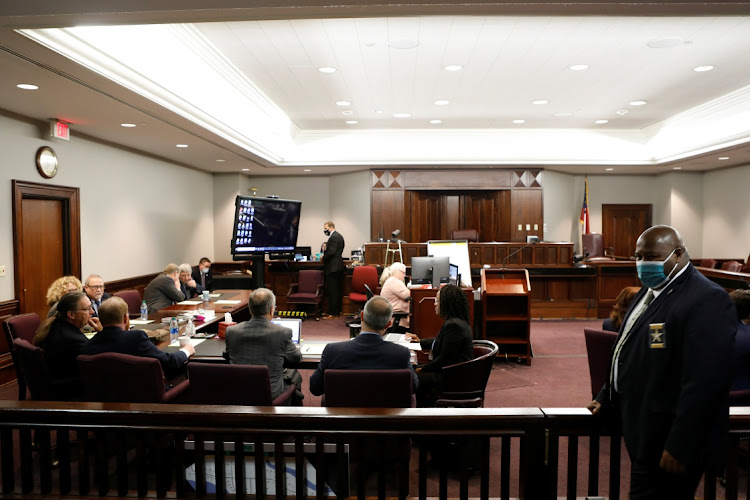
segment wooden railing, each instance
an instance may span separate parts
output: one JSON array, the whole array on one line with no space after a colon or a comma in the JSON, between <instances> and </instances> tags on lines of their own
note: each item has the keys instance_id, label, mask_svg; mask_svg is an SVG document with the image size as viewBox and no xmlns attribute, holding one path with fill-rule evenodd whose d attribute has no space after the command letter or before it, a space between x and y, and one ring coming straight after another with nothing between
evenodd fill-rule
<instances>
[{"instance_id":1,"label":"wooden railing","mask_svg":"<svg viewBox=\"0 0 750 500\"><path fill-rule=\"evenodd\" d=\"M616 500L629 479L620 477L620 438L609 439L600 427L601 422L583 409L498 408L476 409L343 409L79 403L0 402L0 475L2 496L90 496L206 498L274 497L279 498L375 497L384 498L511 498L548 499L602 495ZM728 459L726 498L737 498L739 440L750 434L750 408L733 412ZM710 476L705 482L704 498L716 498L716 479ZM605 488L600 482L602 459L609 481ZM588 470L586 485L578 476L580 467ZM600 437L606 444L607 453L600 453ZM589 466L579 467L580 456Z\"/></svg>"}]
</instances>

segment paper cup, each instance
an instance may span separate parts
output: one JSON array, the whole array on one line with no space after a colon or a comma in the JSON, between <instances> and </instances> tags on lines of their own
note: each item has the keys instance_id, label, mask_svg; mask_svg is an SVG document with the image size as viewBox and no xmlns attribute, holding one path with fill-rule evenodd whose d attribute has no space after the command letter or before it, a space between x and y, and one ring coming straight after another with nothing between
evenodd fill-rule
<instances>
[{"instance_id":1,"label":"paper cup","mask_svg":"<svg viewBox=\"0 0 750 500\"><path fill-rule=\"evenodd\" d=\"M190 338L186 336L179 336L178 339L180 347L183 347L190 343Z\"/></svg>"}]
</instances>

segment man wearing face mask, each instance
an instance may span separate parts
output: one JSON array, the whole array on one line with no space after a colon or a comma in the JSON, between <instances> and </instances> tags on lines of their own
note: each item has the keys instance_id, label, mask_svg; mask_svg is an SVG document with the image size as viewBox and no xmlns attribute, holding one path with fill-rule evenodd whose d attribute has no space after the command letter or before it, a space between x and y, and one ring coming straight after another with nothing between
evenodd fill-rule
<instances>
[{"instance_id":1,"label":"man wearing face mask","mask_svg":"<svg viewBox=\"0 0 750 500\"><path fill-rule=\"evenodd\" d=\"M345 268L342 255L345 244L343 236L335 230L335 224L331 221L327 221L324 225L323 229L325 235L329 237L322 258L324 269L325 285L328 302L328 314L322 319L331 319L342 314L342 286L343 276Z\"/></svg>"},{"instance_id":2,"label":"man wearing face mask","mask_svg":"<svg viewBox=\"0 0 750 500\"><path fill-rule=\"evenodd\" d=\"M213 277L211 269L211 261L206 257L200 258L199 265L192 269L192 279L205 290L213 291L213 285L212 281Z\"/></svg>"},{"instance_id":3,"label":"man wearing face mask","mask_svg":"<svg viewBox=\"0 0 750 500\"><path fill-rule=\"evenodd\" d=\"M586 407L593 413L618 417L632 465L630 499L692 499L703 471L707 467L717 471L721 465L728 428L728 395L732 349L737 326L736 312L725 290L707 279L690 265L688 253L678 232L670 226L653 226L638 237L635 254L638 276L644 286L635 297L624 319L611 355L609 379L596 398Z\"/></svg>"}]
</instances>

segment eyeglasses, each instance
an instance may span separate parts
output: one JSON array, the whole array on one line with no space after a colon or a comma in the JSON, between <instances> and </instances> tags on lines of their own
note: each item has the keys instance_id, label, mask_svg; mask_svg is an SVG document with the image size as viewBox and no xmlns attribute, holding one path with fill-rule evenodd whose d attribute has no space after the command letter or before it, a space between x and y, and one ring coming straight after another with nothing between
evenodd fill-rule
<instances>
[{"instance_id":1,"label":"eyeglasses","mask_svg":"<svg viewBox=\"0 0 750 500\"><path fill-rule=\"evenodd\" d=\"M86 287L96 290L104 290L104 285L96 285L94 286L90 285L86 285Z\"/></svg>"},{"instance_id":2,"label":"eyeglasses","mask_svg":"<svg viewBox=\"0 0 750 500\"><path fill-rule=\"evenodd\" d=\"M75 309L74 311L89 311L93 310L93 306L89 306L88 308Z\"/></svg>"}]
</instances>

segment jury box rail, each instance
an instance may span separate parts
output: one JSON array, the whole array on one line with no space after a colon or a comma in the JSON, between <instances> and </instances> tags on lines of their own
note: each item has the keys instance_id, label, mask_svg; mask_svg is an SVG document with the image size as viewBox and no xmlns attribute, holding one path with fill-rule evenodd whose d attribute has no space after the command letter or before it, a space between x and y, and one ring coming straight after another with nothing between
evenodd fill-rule
<instances>
[{"instance_id":1,"label":"jury box rail","mask_svg":"<svg viewBox=\"0 0 750 500\"><path fill-rule=\"evenodd\" d=\"M629 478L621 476L621 439L602 426L600 419L579 408L388 409L263 407L0 401L0 491L3 497L47 496L86 497L95 496L197 498L369 498L524 498L537 499L574 498L588 495L618 498ZM725 498L737 498L740 439L750 436L750 408L732 408ZM717 497L715 476L706 476L703 494L708 499Z\"/></svg>"}]
</instances>

